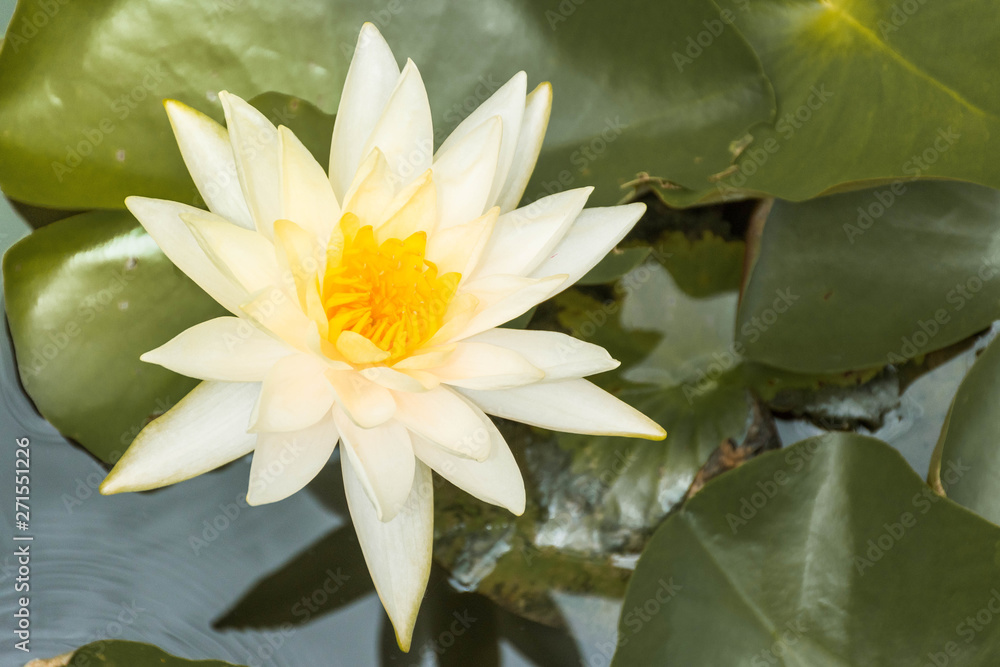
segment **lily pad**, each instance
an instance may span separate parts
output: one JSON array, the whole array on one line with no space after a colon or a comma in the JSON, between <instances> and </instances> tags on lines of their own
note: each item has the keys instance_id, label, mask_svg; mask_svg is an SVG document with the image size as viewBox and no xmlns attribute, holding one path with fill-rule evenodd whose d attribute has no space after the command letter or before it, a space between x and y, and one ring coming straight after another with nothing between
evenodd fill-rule
<instances>
[{"instance_id":1,"label":"lily pad","mask_svg":"<svg viewBox=\"0 0 1000 667\"><path fill-rule=\"evenodd\" d=\"M139 360L140 354L160 345L191 325L225 314L222 308L170 262L128 212L90 212L53 223L20 240L4 255L3 266L5 304L22 384L42 415L66 436L78 442L106 463L116 461L147 421L168 409L198 382Z\"/></svg>"},{"instance_id":2,"label":"lily pad","mask_svg":"<svg viewBox=\"0 0 1000 667\"><path fill-rule=\"evenodd\" d=\"M1000 649L1000 625L979 619L994 618L1000 578L996 557L1000 529L931 491L893 449L878 440L856 435L830 433L760 457L710 482L657 530L640 560L631 581L619 625L619 643L613 664L620 666L660 664L701 665L777 664L906 666L932 664L986 665Z\"/></svg>"},{"instance_id":3,"label":"lily pad","mask_svg":"<svg viewBox=\"0 0 1000 667\"><path fill-rule=\"evenodd\" d=\"M763 233L741 301L737 326L738 340L750 360L802 373L831 373L875 368L905 361L951 345L983 329L1000 316L1000 255L995 254L1000 237L1000 191L955 181L910 183L902 190L887 188L841 194L802 203L775 202L764 224Z\"/></svg>"},{"instance_id":4,"label":"lily pad","mask_svg":"<svg viewBox=\"0 0 1000 667\"><path fill-rule=\"evenodd\" d=\"M32 661L27 667L93 667L98 664L104 667L240 667L232 663L215 660L188 660L171 655L152 645L138 642L108 640L95 642L82 647L70 654L47 660Z\"/></svg>"},{"instance_id":5,"label":"lily pad","mask_svg":"<svg viewBox=\"0 0 1000 667\"><path fill-rule=\"evenodd\" d=\"M347 0L309 0L281 6L261 0L207 3L195 0L151 4L137 0L105 0L84 4L20 0L0 56L0 184L12 198L47 208L120 208L126 195L143 195L191 202L196 194L177 151L160 100L171 96L221 120L217 93L224 88L247 99L273 89L310 101L328 113L334 112L362 21L372 21L382 29L398 57L419 63L438 122L437 141L519 69L527 70L534 83L550 79L556 92L547 143L528 194L530 198L571 187L598 184L593 203L613 203L625 194L618 187L641 171L669 174L692 187L731 162L730 144L756 123L772 120L775 100L755 54L731 24L733 18L706 0L684 2L668 12L649 12L645 1L543 5L512 0L446 0L434 3L392 2L376 8ZM674 54L689 50L688 39L712 41L691 63L678 63Z\"/></svg>"},{"instance_id":6,"label":"lily pad","mask_svg":"<svg viewBox=\"0 0 1000 667\"><path fill-rule=\"evenodd\" d=\"M996 524L1000 524L1000 426L997 410L997 402L1000 398L1000 340L995 339L984 350L967 373L954 398L932 458L929 476L930 484L950 498Z\"/></svg>"},{"instance_id":7,"label":"lily pad","mask_svg":"<svg viewBox=\"0 0 1000 667\"><path fill-rule=\"evenodd\" d=\"M725 197L767 194L796 202L842 189L923 178L949 178L1000 187L1000 173L995 156L1000 146L1000 90L994 84L993 65L1000 57L1000 38L994 28L1000 18L1000 8L988 0L962 0L957 3L887 0L851 3L832 0L719 0L718 7L735 15L735 27L753 47L774 90L779 105L774 119L751 128L750 137L731 168L689 190L664 190L668 202L685 205ZM956 11L963 17L960 33L953 19ZM658 176L674 179L669 172L653 172Z\"/></svg>"}]
</instances>

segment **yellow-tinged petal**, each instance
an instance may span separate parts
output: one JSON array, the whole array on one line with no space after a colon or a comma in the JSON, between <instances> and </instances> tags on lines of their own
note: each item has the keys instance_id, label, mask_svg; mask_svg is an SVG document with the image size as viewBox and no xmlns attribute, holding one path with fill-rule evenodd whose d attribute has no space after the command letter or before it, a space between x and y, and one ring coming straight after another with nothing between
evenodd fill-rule
<instances>
[{"instance_id":1,"label":"yellow-tinged petal","mask_svg":"<svg viewBox=\"0 0 1000 667\"><path fill-rule=\"evenodd\" d=\"M389 357L390 353L379 348L367 338L352 331L343 331L337 339L335 344L339 352L350 362L354 364L369 364L381 362Z\"/></svg>"}]
</instances>

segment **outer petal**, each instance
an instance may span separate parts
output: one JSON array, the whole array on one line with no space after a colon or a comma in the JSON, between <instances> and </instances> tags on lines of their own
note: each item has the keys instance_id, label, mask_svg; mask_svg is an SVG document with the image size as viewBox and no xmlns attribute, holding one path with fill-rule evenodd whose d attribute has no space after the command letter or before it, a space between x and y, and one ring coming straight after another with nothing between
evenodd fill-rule
<instances>
[{"instance_id":1,"label":"outer petal","mask_svg":"<svg viewBox=\"0 0 1000 667\"><path fill-rule=\"evenodd\" d=\"M342 203L364 156L363 149L376 125L401 73L390 48L374 25L367 22L362 28L346 79L336 118L331 147L329 175L337 199Z\"/></svg>"},{"instance_id":2,"label":"outer petal","mask_svg":"<svg viewBox=\"0 0 1000 667\"><path fill-rule=\"evenodd\" d=\"M182 332L163 345L142 355L140 359L148 363L154 363L186 376L207 380L234 382L260 382L278 360L292 353L293 349L269 336L245 320L235 317L220 317L196 325Z\"/></svg>"},{"instance_id":3,"label":"outer petal","mask_svg":"<svg viewBox=\"0 0 1000 667\"><path fill-rule=\"evenodd\" d=\"M410 430L455 454L480 461L487 460L491 447L491 436L487 424L488 418L453 391L443 386L421 393L395 392L397 407L396 419Z\"/></svg>"},{"instance_id":4,"label":"outer petal","mask_svg":"<svg viewBox=\"0 0 1000 667\"><path fill-rule=\"evenodd\" d=\"M203 210L175 202L134 196L126 198L125 204L169 259L175 265L219 303L235 314L241 314L240 305L250 297L245 289L230 276L223 273L205 253L187 226L180 218L180 214L197 213L205 214Z\"/></svg>"},{"instance_id":5,"label":"outer petal","mask_svg":"<svg viewBox=\"0 0 1000 667\"><path fill-rule=\"evenodd\" d=\"M564 289L578 280L599 262L632 228L645 212L645 204L635 203L623 206L586 209L578 217L570 230L550 254L530 275L536 278L556 274L567 274L569 278L561 289Z\"/></svg>"},{"instance_id":6,"label":"outer petal","mask_svg":"<svg viewBox=\"0 0 1000 667\"><path fill-rule=\"evenodd\" d=\"M433 154L433 127L430 108L425 88L416 65L408 60L377 124L361 153L366 156L373 148L379 148L385 156L397 190L430 167Z\"/></svg>"},{"instance_id":7,"label":"outer petal","mask_svg":"<svg viewBox=\"0 0 1000 667\"><path fill-rule=\"evenodd\" d=\"M283 433L262 433L258 435L252 461L247 501L251 505L259 505L278 501L288 497L305 487L322 469L328 461L337 444L339 436L331 414L310 427L299 431Z\"/></svg>"},{"instance_id":8,"label":"outer petal","mask_svg":"<svg viewBox=\"0 0 1000 667\"><path fill-rule=\"evenodd\" d=\"M455 143L446 151L439 151L435 157L433 167L433 179L437 189L437 203L439 218L438 229L465 223L477 218L487 211L490 191L497 167L503 132L502 121L497 117L493 117Z\"/></svg>"},{"instance_id":9,"label":"outer petal","mask_svg":"<svg viewBox=\"0 0 1000 667\"><path fill-rule=\"evenodd\" d=\"M538 86L527 98L516 150L506 180L495 202L503 213L516 208L523 195L535 166L540 152L550 115L552 99L552 86L546 82Z\"/></svg>"},{"instance_id":10,"label":"outer petal","mask_svg":"<svg viewBox=\"0 0 1000 667\"><path fill-rule=\"evenodd\" d=\"M240 183L249 209L257 230L270 239L273 222L281 216L280 168L281 164L281 149L277 130L263 114L241 98L222 90L219 94L224 110Z\"/></svg>"},{"instance_id":11,"label":"outer petal","mask_svg":"<svg viewBox=\"0 0 1000 667\"><path fill-rule=\"evenodd\" d=\"M501 118L503 134L496 171L486 206L492 206L497 199L505 183L517 149L522 121L525 114L527 76L523 71L516 74L458 125L449 137L445 140L440 149L442 154L477 127L491 118L497 116Z\"/></svg>"},{"instance_id":12,"label":"outer petal","mask_svg":"<svg viewBox=\"0 0 1000 667\"><path fill-rule=\"evenodd\" d=\"M495 328L467 339L466 343L479 342L497 346L516 352L534 366L542 370L547 381L583 377L617 368L621 363L612 358L604 348L561 333L548 331L522 330Z\"/></svg>"},{"instance_id":13,"label":"outer petal","mask_svg":"<svg viewBox=\"0 0 1000 667\"><path fill-rule=\"evenodd\" d=\"M517 210L502 215L498 220L493 234L471 277L483 277L495 274L527 275L549 256L580 214L593 188L587 187L572 190L545 197Z\"/></svg>"},{"instance_id":14,"label":"outer petal","mask_svg":"<svg viewBox=\"0 0 1000 667\"><path fill-rule=\"evenodd\" d=\"M415 621L430 573L433 537L433 488L430 469L418 461L415 466L414 481L405 504L393 520L386 522L380 521L350 458L341 457L346 495L350 512L369 571L382 603L394 626L398 644L402 650L409 651Z\"/></svg>"},{"instance_id":15,"label":"outer petal","mask_svg":"<svg viewBox=\"0 0 1000 667\"><path fill-rule=\"evenodd\" d=\"M359 428L341 409L335 407L334 416L343 440L343 449L350 461L351 465L375 510L377 518L382 522L391 521L403 507L410 493L414 479L416 461L411 444L410 435L405 428L396 422L392 421L370 429Z\"/></svg>"},{"instance_id":16,"label":"outer petal","mask_svg":"<svg viewBox=\"0 0 1000 667\"><path fill-rule=\"evenodd\" d=\"M341 213L339 204L326 173L322 167L291 130L283 126L278 128L281 151L281 210L282 216L310 232L322 243L326 242Z\"/></svg>"},{"instance_id":17,"label":"outer petal","mask_svg":"<svg viewBox=\"0 0 1000 667\"><path fill-rule=\"evenodd\" d=\"M182 103L174 100L165 100L164 105L185 164L198 190L210 210L231 222L247 229L253 229L254 225L239 182L235 160L227 131L224 127L209 117Z\"/></svg>"},{"instance_id":18,"label":"outer petal","mask_svg":"<svg viewBox=\"0 0 1000 667\"><path fill-rule=\"evenodd\" d=\"M268 373L263 382L253 421L252 429L257 432L285 432L301 430L313 425L329 413L335 397L333 388L327 380L325 374L327 366L317 358L306 354L294 354L278 361Z\"/></svg>"},{"instance_id":19,"label":"outer petal","mask_svg":"<svg viewBox=\"0 0 1000 667\"><path fill-rule=\"evenodd\" d=\"M146 426L102 483L99 491L106 495L129 491L140 491L162 487L194 477L243 456L253 450L257 435L246 432L249 417L260 389L260 383L228 383L207 381L200 384L170 410Z\"/></svg>"},{"instance_id":20,"label":"outer petal","mask_svg":"<svg viewBox=\"0 0 1000 667\"><path fill-rule=\"evenodd\" d=\"M462 290L475 296L479 301L479 305L475 313L469 321L462 323L454 330L446 324L429 342L431 344L462 339L495 327L517 317L564 288L566 276L552 276L542 279L525 278L507 275L497 275L479 279L462 286Z\"/></svg>"},{"instance_id":21,"label":"outer petal","mask_svg":"<svg viewBox=\"0 0 1000 667\"><path fill-rule=\"evenodd\" d=\"M499 430L487 419L492 441L490 456L481 462L456 456L418 435L412 434L413 450L417 457L443 477L463 490L483 501L504 507L517 515L521 515L525 507L525 489L521 472L508 446Z\"/></svg>"},{"instance_id":22,"label":"outer petal","mask_svg":"<svg viewBox=\"0 0 1000 667\"><path fill-rule=\"evenodd\" d=\"M273 243L259 233L233 225L220 217L204 211L193 213L182 213L181 218L190 228L193 235L205 253L223 273L231 276L249 293L254 293L271 286L280 284L281 279Z\"/></svg>"},{"instance_id":23,"label":"outer petal","mask_svg":"<svg viewBox=\"0 0 1000 667\"><path fill-rule=\"evenodd\" d=\"M629 436L661 440L667 434L658 424L630 406L586 380L580 379L568 379L497 391L457 390L489 414L543 428L570 433Z\"/></svg>"},{"instance_id":24,"label":"outer petal","mask_svg":"<svg viewBox=\"0 0 1000 667\"><path fill-rule=\"evenodd\" d=\"M508 388L537 382L544 378L544 372L530 363L521 355L506 348L481 342L470 342L466 341L457 344L455 351L449 356L446 363L435 368L427 369L439 378L442 383L464 388L490 390Z\"/></svg>"}]
</instances>

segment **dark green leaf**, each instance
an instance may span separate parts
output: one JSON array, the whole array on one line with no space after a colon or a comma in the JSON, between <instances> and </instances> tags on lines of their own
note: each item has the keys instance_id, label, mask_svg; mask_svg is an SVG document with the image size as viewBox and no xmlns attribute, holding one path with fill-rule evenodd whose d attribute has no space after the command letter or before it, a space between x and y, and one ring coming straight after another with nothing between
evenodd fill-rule
<instances>
[{"instance_id":1,"label":"dark green leaf","mask_svg":"<svg viewBox=\"0 0 1000 667\"><path fill-rule=\"evenodd\" d=\"M909 183L900 194L887 189L840 194L803 203L775 202L764 226L760 247L741 301L737 328L740 351L751 360L803 373L834 373L898 363L945 347L983 329L1000 316L1000 257L994 253L1000 238L1000 192L979 186L950 182Z\"/></svg>"},{"instance_id":2,"label":"dark green leaf","mask_svg":"<svg viewBox=\"0 0 1000 667\"><path fill-rule=\"evenodd\" d=\"M614 203L625 194L618 187L641 171L666 174L693 188L731 162L730 142L743 136L753 124L771 120L776 102L754 54L738 32L726 24L714 4L701 0L683 3L666 12L649 12L646 2L536 4L519 0L449 0L435 3L407 2L375 7L347 0L311 0L279 5L261 0L210 3L188 0L153 5L137 0L101 0L50 4L40 0L22 0L13 18L0 59L0 186L12 197L51 208L118 208L129 194L195 201L197 196L181 162L160 100L174 97L221 120L217 94L222 88L247 98L275 89L310 101L326 112L334 112L362 21L375 21L383 30L399 59L412 58L421 68L438 124L435 134L440 144L447 132L517 71L526 69L533 84L550 79L556 94L546 147L527 193L529 199L571 187L598 184L592 203ZM713 45L689 63L676 60L690 39L710 38ZM46 18L39 28L33 20L39 12Z\"/></svg>"},{"instance_id":3,"label":"dark green leaf","mask_svg":"<svg viewBox=\"0 0 1000 667\"><path fill-rule=\"evenodd\" d=\"M832 434L803 441L788 449L765 454L711 482L659 528L641 558L630 584L620 621L615 665L736 665L775 664L825 666L989 665L1000 648L1000 624L978 619L995 619L1000 583L996 557L1000 529L932 492L893 449L877 440L856 435Z\"/></svg>"},{"instance_id":4,"label":"dark green leaf","mask_svg":"<svg viewBox=\"0 0 1000 667\"><path fill-rule=\"evenodd\" d=\"M664 191L670 202L685 205L720 197L761 193L797 201L841 189L916 178L949 178L1000 187L1000 169L995 157L1000 145L1000 89L994 83L993 65L1000 57L1000 38L994 27L1000 19L1000 5L984 0L959 0L947 3L889 0L849 3L830 0L718 0L718 6L734 14L736 27L755 50L779 100L775 119L750 129L752 140L743 148L732 170L686 191ZM963 16L960 36L953 18L956 14ZM672 177L670 172L654 172L654 176ZM716 133L713 127L698 136Z\"/></svg>"}]
</instances>

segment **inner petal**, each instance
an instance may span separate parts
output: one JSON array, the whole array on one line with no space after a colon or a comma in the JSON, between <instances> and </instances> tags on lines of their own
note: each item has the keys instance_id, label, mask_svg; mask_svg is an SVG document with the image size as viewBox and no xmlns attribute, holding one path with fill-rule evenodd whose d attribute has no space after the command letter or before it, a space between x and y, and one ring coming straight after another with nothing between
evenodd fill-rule
<instances>
[{"instance_id":1,"label":"inner petal","mask_svg":"<svg viewBox=\"0 0 1000 667\"><path fill-rule=\"evenodd\" d=\"M329 323L328 339L336 344L343 332L352 332L363 337L388 354L387 363L392 363L409 355L434 335L442 325L444 316L456 292L461 276L458 272L439 273L437 266L426 258L427 233L423 231L415 232L404 239L388 238L379 243L372 225L361 226L358 217L348 212L340 220L343 244L339 262L328 264L322 283L322 300Z\"/></svg>"}]
</instances>

